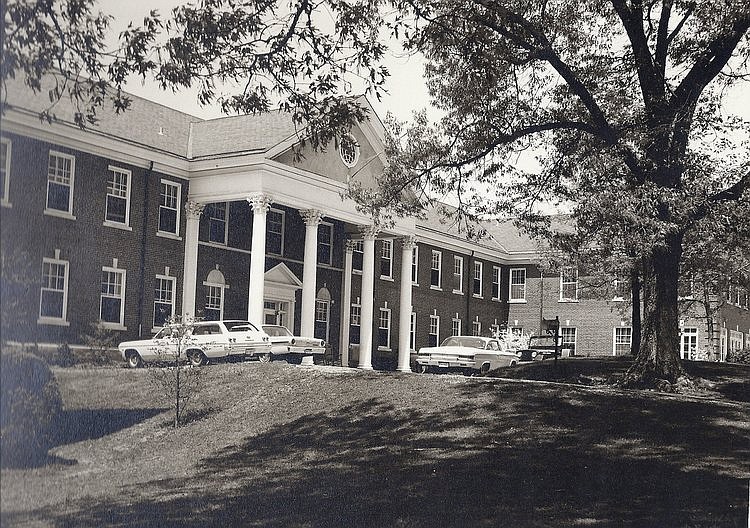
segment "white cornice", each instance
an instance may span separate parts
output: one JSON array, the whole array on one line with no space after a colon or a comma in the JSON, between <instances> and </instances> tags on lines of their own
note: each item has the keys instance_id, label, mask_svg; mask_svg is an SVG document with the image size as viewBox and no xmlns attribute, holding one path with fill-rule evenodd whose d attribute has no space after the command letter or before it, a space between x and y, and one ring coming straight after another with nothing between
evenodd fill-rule
<instances>
[{"instance_id":1,"label":"white cornice","mask_svg":"<svg viewBox=\"0 0 750 528\"><path fill-rule=\"evenodd\" d=\"M188 180L188 161L182 157L146 147L90 129L83 130L74 125L60 122L47 123L40 121L38 115L9 108L3 118L3 131L13 133L77 150L135 166L147 168L153 160L154 170L160 173Z\"/></svg>"}]
</instances>

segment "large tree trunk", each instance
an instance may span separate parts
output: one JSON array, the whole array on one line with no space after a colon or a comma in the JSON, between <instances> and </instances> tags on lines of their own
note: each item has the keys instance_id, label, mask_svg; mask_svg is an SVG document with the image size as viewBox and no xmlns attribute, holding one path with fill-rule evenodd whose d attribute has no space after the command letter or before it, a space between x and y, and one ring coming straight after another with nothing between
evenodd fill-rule
<instances>
[{"instance_id":1,"label":"large tree trunk","mask_svg":"<svg viewBox=\"0 0 750 528\"><path fill-rule=\"evenodd\" d=\"M672 383L685 374L680 362L679 353L678 297L677 295L679 268L682 246L682 235L668 235L664 246L655 249L650 259L644 267L645 271L643 278L643 311L642 338L638 354L634 363L625 375L624 384L628 386L654 386L661 380Z\"/></svg>"}]
</instances>

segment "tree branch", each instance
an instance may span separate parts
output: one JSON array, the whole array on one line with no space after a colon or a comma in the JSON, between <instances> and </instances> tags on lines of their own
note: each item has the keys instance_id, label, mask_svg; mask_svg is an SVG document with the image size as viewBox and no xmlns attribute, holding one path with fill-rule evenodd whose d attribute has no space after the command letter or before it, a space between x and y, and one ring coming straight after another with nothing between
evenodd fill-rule
<instances>
[{"instance_id":1,"label":"tree branch","mask_svg":"<svg viewBox=\"0 0 750 528\"><path fill-rule=\"evenodd\" d=\"M750 171L749 171L735 183L727 188L710 196L689 213L688 218L694 222L699 221L706 217L710 211L710 206L719 202L736 201L740 199L745 191L750 188Z\"/></svg>"}]
</instances>

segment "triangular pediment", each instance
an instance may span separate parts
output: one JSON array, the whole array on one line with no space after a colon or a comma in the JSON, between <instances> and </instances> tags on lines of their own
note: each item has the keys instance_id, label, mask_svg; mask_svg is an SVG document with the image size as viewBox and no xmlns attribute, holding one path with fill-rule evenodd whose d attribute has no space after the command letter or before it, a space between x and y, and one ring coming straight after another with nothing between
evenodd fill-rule
<instances>
[{"instance_id":1,"label":"triangular pediment","mask_svg":"<svg viewBox=\"0 0 750 528\"><path fill-rule=\"evenodd\" d=\"M284 263L280 263L264 273L264 282L279 286L283 285L297 289L302 289L302 282Z\"/></svg>"}]
</instances>

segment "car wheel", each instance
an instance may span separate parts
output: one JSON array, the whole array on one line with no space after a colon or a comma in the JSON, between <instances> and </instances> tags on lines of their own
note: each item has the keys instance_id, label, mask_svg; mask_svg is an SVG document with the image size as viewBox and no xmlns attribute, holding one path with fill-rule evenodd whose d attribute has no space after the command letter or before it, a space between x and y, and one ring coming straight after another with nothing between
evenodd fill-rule
<instances>
[{"instance_id":1,"label":"car wheel","mask_svg":"<svg viewBox=\"0 0 750 528\"><path fill-rule=\"evenodd\" d=\"M415 366L415 371L418 373L423 374L428 372L429 370L429 366L427 365L417 363Z\"/></svg>"},{"instance_id":2,"label":"car wheel","mask_svg":"<svg viewBox=\"0 0 750 528\"><path fill-rule=\"evenodd\" d=\"M205 354L201 351L198 350L188 351L187 356L189 361L191 365L196 366L201 366L207 363Z\"/></svg>"},{"instance_id":3,"label":"car wheel","mask_svg":"<svg viewBox=\"0 0 750 528\"><path fill-rule=\"evenodd\" d=\"M509 366L511 367L515 367L517 364L517 362L515 361L511 361Z\"/></svg>"},{"instance_id":4,"label":"car wheel","mask_svg":"<svg viewBox=\"0 0 750 528\"><path fill-rule=\"evenodd\" d=\"M137 368L141 367L143 363L141 357L137 352L132 351L128 352L126 358L128 368Z\"/></svg>"},{"instance_id":5,"label":"car wheel","mask_svg":"<svg viewBox=\"0 0 750 528\"><path fill-rule=\"evenodd\" d=\"M262 354L257 356L259 362L264 363L270 362L270 354Z\"/></svg>"},{"instance_id":6,"label":"car wheel","mask_svg":"<svg viewBox=\"0 0 750 528\"><path fill-rule=\"evenodd\" d=\"M481 375L486 375L490 370L490 364L488 363L483 363L480 368L479 371Z\"/></svg>"}]
</instances>

